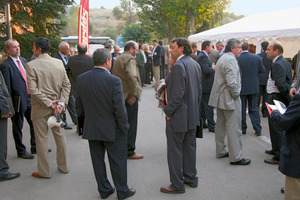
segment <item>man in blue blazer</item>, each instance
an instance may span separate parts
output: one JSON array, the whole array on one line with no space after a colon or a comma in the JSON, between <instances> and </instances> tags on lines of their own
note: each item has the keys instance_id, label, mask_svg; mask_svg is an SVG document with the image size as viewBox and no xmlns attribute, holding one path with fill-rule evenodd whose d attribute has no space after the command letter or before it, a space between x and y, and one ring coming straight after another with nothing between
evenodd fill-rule
<instances>
[{"instance_id":1,"label":"man in blue blazer","mask_svg":"<svg viewBox=\"0 0 300 200\"><path fill-rule=\"evenodd\" d=\"M3 75L11 97L12 97L15 109L15 114L12 118L12 129L16 148L18 157L25 159L33 159L34 157L32 154L36 154L36 145L33 126L31 119L31 102L27 82L25 66L26 66L26 59L21 57L20 56L20 48L19 44L16 40L12 39L8 39L5 43L5 47L8 54L8 58L2 63L0 67ZM24 119L24 116L29 124L31 137L30 141L31 147L31 154L27 152L26 148L22 141L23 135L22 131Z\"/></svg>"},{"instance_id":2,"label":"man in blue blazer","mask_svg":"<svg viewBox=\"0 0 300 200\"><path fill-rule=\"evenodd\" d=\"M209 106L208 103L212 87L214 80L215 69L215 65L211 63L209 56L213 49L213 45L212 42L207 40L202 43L202 50L199 54L196 60L200 66L202 71L202 97L201 106L200 111L201 109L201 115L200 115L203 120L203 125L208 127L210 133L211 132L215 132L215 128L214 113L213 107ZM207 126L206 123L206 118L207 120Z\"/></svg>"},{"instance_id":3,"label":"man in blue blazer","mask_svg":"<svg viewBox=\"0 0 300 200\"><path fill-rule=\"evenodd\" d=\"M157 40L153 40L152 42L154 47L153 52L152 59L153 57L153 65L152 69L155 80L155 82L158 82L159 81L161 77L160 76L161 57L161 46L159 46Z\"/></svg>"},{"instance_id":4,"label":"man in blue blazer","mask_svg":"<svg viewBox=\"0 0 300 200\"><path fill-rule=\"evenodd\" d=\"M285 188L285 199L300 199L300 138L300 93L295 94L286 111L283 115L279 111L275 110L271 113L271 117L279 128L285 131L283 144L281 149L281 153L279 167L279 171L286 175Z\"/></svg>"},{"instance_id":5,"label":"man in blue blazer","mask_svg":"<svg viewBox=\"0 0 300 200\"><path fill-rule=\"evenodd\" d=\"M77 96L76 109L79 116L83 113L85 113L85 117L83 133L83 138L89 141L90 152L95 175L98 185L98 190L102 198L105 199L115 191L107 178L105 162L105 151L107 151L112 176L115 187L116 187L118 199L125 199L135 194L135 190L133 188L129 189L127 185L127 134L129 127L123 94L121 80L110 73L111 63L111 53L106 49L98 49L93 53L93 58L95 67L93 69L78 76L77 81Z\"/></svg>"},{"instance_id":6,"label":"man in blue blazer","mask_svg":"<svg viewBox=\"0 0 300 200\"><path fill-rule=\"evenodd\" d=\"M185 188L184 184L186 184L193 188L196 188L198 184L198 180L196 166L196 128L200 123L199 112L200 108L202 91L201 86L201 70L199 65L189 56L192 52L190 44L188 40L184 38L178 38L172 41L171 55L172 59L176 62L172 68L167 81L167 104L164 109L166 117L167 154L171 185L165 187L161 187L159 191L166 193L185 193Z\"/></svg>"},{"instance_id":7,"label":"man in blue blazer","mask_svg":"<svg viewBox=\"0 0 300 200\"><path fill-rule=\"evenodd\" d=\"M272 42L268 47L266 53L269 59L273 60L267 84L267 102L270 104L274 104L273 100L278 100L283 102L287 107L290 101L289 93L292 82L292 70L291 66L287 60L282 56L283 52L283 46L278 42ZM284 140L284 134L285 134L283 130L279 129L272 118L268 117L270 136L272 148L271 150L266 150L265 153L273 155L272 159L265 159L264 162L268 164L279 164L280 156L280 150Z\"/></svg>"},{"instance_id":8,"label":"man in blue blazer","mask_svg":"<svg viewBox=\"0 0 300 200\"><path fill-rule=\"evenodd\" d=\"M264 73L259 75L259 91L257 100L258 108L260 104L260 101L262 105L261 108L261 112L264 118L268 116L268 112L265 103L267 98L267 94L266 87L268 78L272 63L272 60L268 58L267 57L266 51L269 44L269 42L265 41L261 43L261 47L262 51L260 54L257 54L261 57L264 67L265 67L265 71ZM262 100L261 102L261 98L262 96Z\"/></svg>"},{"instance_id":9,"label":"man in blue blazer","mask_svg":"<svg viewBox=\"0 0 300 200\"><path fill-rule=\"evenodd\" d=\"M262 128L260 124L260 118L259 111L257 103L257 95L259 91L259 85L258 76L264 72L264 67L261 58L257 55L249 53L248 48L248 42L243 42L242 46L242 50L241 56L237 58L240 69L241 75L241 90L240 94L242 106L242 134L246 134L247 127L246 120L246 108L248 104L248 112L256 135L259 136L261 135L261 130Z\"/></svg>"}]
</instances>

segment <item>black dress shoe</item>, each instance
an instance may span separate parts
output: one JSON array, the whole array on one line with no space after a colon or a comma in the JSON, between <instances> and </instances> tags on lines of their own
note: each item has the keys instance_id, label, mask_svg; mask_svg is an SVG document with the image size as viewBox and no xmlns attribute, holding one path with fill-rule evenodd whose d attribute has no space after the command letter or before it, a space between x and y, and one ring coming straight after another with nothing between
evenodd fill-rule
<instances>
[{"instance_id":1,"label":"black dress shoe","mask_svg":"<svg viewBox=\"0 0 300 200\"><path fill-rule=\"evenodd\" d=\"M278 160L273 157L274 158L269 159L265 159L264 162L268 164L274 164L278 165L279 164L279 160Z\"/></svg>"},{"instance_id":2,"label":"black dress shoe","mask_svg":"<svg viewBox=\"0 0 300 200\"><path fill-rule=\"evenodd\" d=\"M256 137L257 136L261 136L261 132L255 132Z\"/></svg>"},{"instance_id":3,"label":"black dress shoe","mask_svg":"<svg viewBox=\"0 0 300 200\"><path fill-rule=\"evenodd\" d=\"M203 123L203 129L208 128L208 125L205 123Z\"/></svg>"},{"instance_id":4,"label":"black dress shoe","mask_svg":"<svg viewBox=\"0 0 300 200\"><path fill-rule=\"evenodd\" d=\"M209 132L213 132L214 134L215 130L216 129L209 129Z\"/></svg>"},{"instance_id":5,"label":"black dress shoe","mask_svg":"<svg viewBox=\"0 0 300 200\"><path fill-rule=\"evenodd\" d=\"M275 155L273 151L271 150L265 150L265 153L269 155Z\"/></svg>"},{"instance_id":6,"label":"black dress shoe","mask_svg":"<svg viewBox=\"0 0 300 200\"><path fill-rule=\"evenodd\" d=\"M115 192L115 188L114 188L105 195L102 195L101 198L104 199L108 198L109 196Z\"/></svg>"},{"instance_id":7,"label":"black dress shoe","mask_svg":"<svg viewBox=\"0 0 300 200\"><path fill-rule=\"evenodd\" d=\"M218 158L222 158L229 157L229 153L227 151L227 153L223 155L218 157Z\"/></svg>"},{"instance_id":8,"label":"black dress shoe","mask_svg":"<svg viewBox=\"0 0 300 200\"><path fill-rule=\"evenodd\" d=\"M198 185L190 182L188 182L185 180L184 179L184 184L185 184L193 188L197 188Z\"/></svg>"},{"instance_id":9,"label":"black dress shoe","mask_svg":"<svg viewBox=\"0 0 300 200\"><path fill-rule=\"evenodd\" d=\"M283 193L285 193L285 188L283 186L281 189L281 193L285 194Z\"/></svg>"},{"instance_id":10,"label":"black dress shoe","mask_svg":"<svg viewBox=\"0 0 300 200\"><path fill-rule=\"evenodd\" d=\"M160 191L164 193L175 194L180 194L185 193L185 190L176 190L172 188L170 187L172 186L168 186L166 187L162 187L161 186Z\"/></svg>"},{"instance_id":11,"label":"black dress shoe","mask_svg":"<svg viewBox=\"0 0 300 200\"><path fill-rule=\"evenodd\" d=\"M247 165L251 163L251 160L249 159L243 159L245 158L241 159L240 161L234 162L230 162L231 165Z\"/></svg>"},{"instance_id":12,"label":"black dress shoe","mask_svg":"<svg viewBox=\"0 0 300 200\"><path fill-rule=\"evenodd\" d=\"M65 128L63 129L70 130L73 128L71 127L67 124L63 127Z\"/></svg>"},{"instance_id":13,"label":"black dress shoe","mask_svg":"<svg viewBox=\"0 0 300 200\"><path fill-rule=\"evenodd\" d=\"M20 158L27 159L34 159L34 156L33 155L28 153L29 152L26 152L22 154L18 154L19 159Z\"/></svg>"},{"instance_id":14,"label":"black dress shoe","mask_svg":"<svg viewBox=\"0 0 300 200\"><path fill-rule=\"evenodd\" d=\"M126 197L120 198L117 199L120 200L126 199L134 195L136 191L134 188L130 188L129 191L125 196Z\"/></svg>"},{"instance_id":15,"label":"black dress shoe","mask_svg":"<svg viewBox=\"0 0 300 200\"><path fill-rule=\"evenodd\" d=\"M14 179L20 176L20 173L12 173L8 172L5 174L0 175L0 181L5 181Z\"/></svg>"},{"instance_id":16,"label":"black dress shoe","mask_svg":"<svg viewBox=\"0 0 300 200\"><path fill-rule=\"evenodd\" d=\"M31 152L31 154L36 154L36 152L37 154L36 149L32 149ZM52 152L52 149L48 149L48 152Z\"/></svg>"}]
</instances>

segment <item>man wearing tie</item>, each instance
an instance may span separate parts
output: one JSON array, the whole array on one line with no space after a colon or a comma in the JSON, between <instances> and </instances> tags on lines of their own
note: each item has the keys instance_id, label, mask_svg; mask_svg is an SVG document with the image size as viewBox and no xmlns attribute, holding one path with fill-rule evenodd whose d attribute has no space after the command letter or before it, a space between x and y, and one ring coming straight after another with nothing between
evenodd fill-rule
<instances>
[{"instance_id":1,"label":"man wearing tie","mask_svg":"<svg viewBox=\"0 0 300 200\"><path fill-rule=\"evenodd\" d=\"M61 60L66 70L68 76L71 83L72 85L72 82L70 78L70 69L68 69L66 68L69 58L69 50L70 48L68 43L66 42L61 42L59 45L59 50L57 54L53 57ZM75 100L72 89L71 91L67 105L67 108L68 110L73 123L76 124L77 124L77 119L75 107ZM62 118L67 124L66 118L66 114L63 114ZM66 128L64 129L73 129L68 125L64 127Z\"/></svg>"},{"instance_id":2,"label":"man wearing tie","mask_svg":"<svg viewBox=\"0 0 300 200\"><path fill-rule=\"evenodd\" d=\"M34 157L32 154L36 154L36 146L33 127L31 119L31 105L30 96L27 83L25 67L26 63L26 60L20 56L20 48L19 44L16 40L12 39L8 39L5 43L5 47L8 55L8 58L2 63L0 67L6 83L10 96L12 97L15 109L15 114L12 118L12 130L18 157L25 159L33 159ZM24 119L24 115L29 125L30 129L31 141L30 139L31 147L31 155L26 151L26 148L22 141L23 134L22 131Z\"/></svg>"}]
</instances>

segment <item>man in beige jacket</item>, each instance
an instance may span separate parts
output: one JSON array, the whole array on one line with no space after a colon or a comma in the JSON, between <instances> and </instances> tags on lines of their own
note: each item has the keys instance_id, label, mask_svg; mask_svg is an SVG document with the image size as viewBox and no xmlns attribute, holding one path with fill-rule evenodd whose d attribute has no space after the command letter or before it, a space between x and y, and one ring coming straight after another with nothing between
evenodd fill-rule
<instances>
[{"instance_id":1,"label":"man in beige jacket","mask_svg":"<svg viewBox=\"0 0 300 200\"><path fill-rule=\"evenodd\" d=\"M62 112L68 100L71 86L63 65L61 61L51 57L48 53L50 49L50 41L46 38L37 38L33 44L33 54L38 58L26 64L26 66L28 87L31 95L32 111L31 116L35 131L37 151L37 164L38 172L33 172L32 176L39 178L51 178L51 174L48 159L48 130L47 121L49 117L54 115L56 116ZM68 173L67 153L64 129L59 127L53 127L52 130L57 147L57 160L58 170L64 173Z\"/></svg>"},{"instance_id":2,"label":"man in beige jacket","mask_svg":"<svg viewBox=\"0 0 300 200\"><path fill-rule=\"evenodd\" d=\"M128 131L127 141L128 159L139 159L143 158L143 155L135 153L135 145L137 130L138 108L138 101L141 95L142 91L141 82L138 67L136 61L135 56L138 52L138 46L136 42L132 41L128 41L125 45L124 49L124 53L121 54L117 59L114 64L113 71L113 75L118 76L121 80L123 88L123 92L127 111L128 120L130 127Z\"/></svg>"}]
</instances>

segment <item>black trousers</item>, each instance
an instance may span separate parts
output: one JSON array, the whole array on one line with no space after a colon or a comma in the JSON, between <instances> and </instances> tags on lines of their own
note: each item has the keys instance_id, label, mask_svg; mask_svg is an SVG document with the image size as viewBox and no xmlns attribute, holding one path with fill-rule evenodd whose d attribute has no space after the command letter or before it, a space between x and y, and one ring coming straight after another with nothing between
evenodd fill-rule
<instances>
[{"instance_id":1,"label":"black trousers","mask_svg":"<svg viewBox=\"0 0 300 200\"><path fill-rule=\"evenodd\" d=\"M274 120L268 114L268 120L270 136L272 148L273 153L275 154L274 158L277 160L281 159L280 158L280 150L283 144L285 131L281 130L276 124ZM270 94L267 94L267 102L270 104L274 104L273 99L278 100L286 104L285 99L278 93L274 93Z\"/></svg>"},{"instance_id":2,"label":"black trousers","mask_svg":"<svg viewBox=\"0 0 300 200\"><path fill-rule=\"evenodd\" d=\"M262 103L261 110L261 112L263 116L267 116L268 114L268 113L265 103L267 98L266 85L260 85L259 88L259 92L257 96L257 104L259 109L260 102ZM261 100L262 97L262 102Z\"/></svg>"},{"instance_id":3,"label":"black trousers","mask_svg":"<svg viewBox=\"0 0 300 200\"><path fill-rule=\"evenodd\" d=\"M68 111L73 123L75 123L73 124L77 123L77 118L75 106L75 100L74 95L70 94L67 106ZM67 122L66 119L66 114L65 112L62 116L63 121Z\"/></svg>"},{"instance_id":4,"label":"black trousers","mask_svg":"<svg viewBox=\"0 0 300 200\"><path fill-rule=\"evenodd\" d=\"M34 131L33 125L31 119L31 107L28 106L26 111L24 113L22 112L16 112L14 116L11 118L12 122L12 127L13 135L15 143L15 146L18 154L23 154L26 152L26 148L24 144L22 142L23 135L22 130L24 121L24 117L25 117L29 125L30 129L30 138L31 150L36 150L36 144L35 140Z\"/></svg>"},{"instance_id":5,"label":"black trousers","mask_svg":"<svg viewBox=\"0 0 300 200\"><path fill-rule=\"evenodd\" d=\"M127 108L128 122L130 126L130 127L128 131L127 140L127 151L128 157L134 155L135 151L135 145L137 132L138 114L138 101L136 101L132 106L125 102L126 110Z\"/></svg>"},{"instance_id":6,"label":"black trousers","mask_svg":"<svg viewBox=\"0 0 300 200\"><path fill-rule=\"evenodd\" d=\"M126 141L126 134L122 133L120 130L116 130L116 140L112 142L105 141L89 140L89 145L91 158L93 166L94 172L98 186L98 190L101 197L106 197L107 195L113 188L109 181L107 177L106 170L105 157L105 153L107 150L108 159L109 161L112 178L117 191L117 196L122 199L128 194L129 190L127 183L127 164Z\"/></svg>"},{"instance_id":7,"label":"black trousers","mask_svg":"<svg viewBox=\"0 0 300 200\"><path fill-rule=\"evenodd\" d=\"M7 158L7 119L5 118L0 118L0 152L0 175L2 174L6 174L8 172L9 166L6 160Z\"/></svg>"},{"instance_id":8,"label":"black trousers","mask_svg":"<svg viewBox=\"0 0 300 200\"><path fill-rule=\"evenodd\" d=\"M203 123L205 123L206 125L206 119L209 130L211 130L215 129L214 112L212 107L208 105L210 94L203 93L202 96L201 106L200 108L201 113L200 115L202 120L203 118Z\"/></svg>"}]
</instances>

